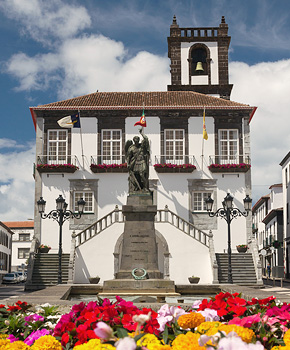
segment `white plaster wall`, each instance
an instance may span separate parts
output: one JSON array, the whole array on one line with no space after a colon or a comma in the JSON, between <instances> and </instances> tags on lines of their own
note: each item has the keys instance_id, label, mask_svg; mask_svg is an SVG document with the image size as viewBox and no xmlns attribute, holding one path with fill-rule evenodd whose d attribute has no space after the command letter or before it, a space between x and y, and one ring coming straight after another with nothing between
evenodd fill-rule
<instances>
[{"instance_id":1,"label":"white plaster wall","mask_svg":"<svg viewBox=\"0 0 290 350\"><path fill-rule=\"evenodd\" d=\"M101 285L106 280L114 279L114 258L113 254L116 242L119 237L123 232L124 228L124 224L120 223L115 223L115 224L91 239L76 249L75 274L74 283L89 283L88 279L89 277L100 276L101 280Z\"/></svg>"},{"instance_id":2,"label":"white plaster wall","mask_svg":"<svg viewBox=\"0 0 290 350\"><path fill-rule=\"evenodd\" d=\"M21 264L25 264L27 259L26 258L22 259L19 259L18 256L18 249L21 248L29 248L30 250L31 242L31 241L24 242L22 241L13 241L12 244L12 251L11 266L20 266Z\"/></svg>"},{"instance_id":3,"label":"white plaster wall","mask_svg":"<svg viewBox=\"0 0 290 350\"><path fill-rule=\"evenodd\" d=\"M84 168L83 170L90 171L90 167L91 161L90 157L97 155L97 118L80 117L81 128L72 128L72 141L71 154L77 156L79 162L78 166Z\"/></svg>"},{"instance_id":4,"label":"white plaster wall","mask_svg":"<svg viewBox=\"0 0 290 350\"><path fill-rule=\"evenodd\" d=\"M271 192L271 205L270 210L280 208L283 206L283 188L281 187L272 187Z\"/></svg>"},{"instance_id":5,"label":"white plaster wall","mask_svg":"<svg viewBox=\"0 0 290 350\"><path fill-rule=\"evenodd\" d=\"M206 284L207 283L211 284L213 280L212 271L210 261L209 249L191 237L185 234L168 223L156 223L155 227L164 237L167 241L170 255L169 262L169 271L170 279L175 281L176 284L188 284L188 277L192 276L192 275L200 277L200 283Z\"/></svg>"},{"instance_id":6,"label":"white plaster wall","mask_svg":"<svg viewBox=\"0 0 290 350\"><path fill-rule=\"evenodd\" d=\"M188 53L191 46L197 43L197 42L182 42L181 45L181 85L189 85L189 74ZM205 45L209 48L210 52L211 64L211 84L219 84L218 73L218 47L216 42L198 42ZM208 85L208 79L198 79L200 78L192 75L191 85L197 84Z\"/></svg>"},{"instance_id":7,"label":"white plaster wall","mask_svg":"<svg viewBox=\"0 0 290 350\"><path fill-rule=\"evenodd\" d=\"M188 277L192 275L201 277L201 283L212 283L213 278L211 268L208 248L198 242L175 228L171 225L166 223L156 223L155 227L164 237L167 241L170 255L169 264L170 279L175 281L178 284L188 284ZM106 280L114 279L114 258L113 254L115 246L117 240L124 230L124 224L118 223L110 227L81 246L76 250L75 273L74 283L88 283L88 278L98 275L101 279L101 283Z\"/></svg>"}]
</instances>

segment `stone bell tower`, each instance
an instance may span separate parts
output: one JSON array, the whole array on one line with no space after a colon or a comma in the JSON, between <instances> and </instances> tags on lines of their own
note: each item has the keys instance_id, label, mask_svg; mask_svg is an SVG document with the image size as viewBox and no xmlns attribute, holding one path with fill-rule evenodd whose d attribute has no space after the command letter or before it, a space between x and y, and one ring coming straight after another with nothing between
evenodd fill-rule
<instances>
[{"instance_id":1,"label":"stone bell tower","mask_svg":"<svg viewBox=\"0 0 290 350\"><path fill-rule=\"evenodd\" d=\"M168 38L168 56L171 61L171 85L168 85L168 91L193 91L227 99L229 100L233 84L229 84L228 73L228 50L231 38L228 34L228 26L223 15L219 27L180 28L174 15L172 24L170 27L170 35Z\"/></svg>"}]
</instances>

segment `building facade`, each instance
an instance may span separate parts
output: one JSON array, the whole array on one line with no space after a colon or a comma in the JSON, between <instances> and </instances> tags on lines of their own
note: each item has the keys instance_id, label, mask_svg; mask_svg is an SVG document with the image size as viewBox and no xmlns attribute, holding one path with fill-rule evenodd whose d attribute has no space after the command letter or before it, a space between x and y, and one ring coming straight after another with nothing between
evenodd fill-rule
<instances>
[{"instance_id":1,"label":"building facade","mask_svg":"<svg viewBox=\"0 0 290 350\"><path fill-rule=\"evenodd\" d=\"M29 254L34 233L34 221L17 221L15 222L4 222L5 225L11 229L14 233L12 237L12 254L11 267L12 271L21 271L27 267L27 261L29 257Z\"/></svg>"},{"instance_id":2,"label":"building facade","mask_svg":"<svg viewBox=\"0 0 290 350\"><path fill-rule=\"evenodd\" d=\"M290 180L290 152L283 158L280 164L282 171L283 196L283 231L285 256L285 277L290 279L290 228L289 217L290 195L290 188L289 184Z\"/></svg>"},{"instance_id":3,"label":"building facade","mask_svg":"<svg viewBox=\"0 0 290 350\"><path fill-rule=\"evenodd\" d=\"M4 223L0 221L0 280L2 281L3 276L7 273L11 271L11 258L12 244L12 240L13 232Z\"/></svg>"},{"instance_id":4,"label":"building facade","mask_svg":"<svg viewBox=\"0 0 290 350\"><path fill-rule=\"evenodd\" d=\"M214 200L214 209L218 208L229 191L234 197L234 205L242 210L244 197L251 194L250 141L250 123L256 108L230 100L231 86L228 82L228 48L230 39L224 17L218 28L179 28L175 17L169 31L168 45L172 82L167 91L159 92L98 92L66 100L30 108L36 131L35 202L42 196L47 202L47 212L55 208L55 200L60 194L65 198L70 210L74 211L81 196L87 203L81 219L72 219L64 225L63 238L63 252L71 253L71 236L74 231L79 237L74 251L74 266L73 281L85 283L90 276L99 275L102 280L112 279L118 271L119 265L118 257L122 248L123 225L121 207L125 204L128 193L128 177L124 148L126 141L139 134L139 129L133 125L139 120L144 109L148 126L144 130L150 141L150 168L149 181L159 216L156 220L156 234L158 246L159 267L165 276L179 284L188 282L187 278L192 275L201 276L201 283L213 283L213 252L224 252L227 248L227 226L224 220L208 217L204 201L210 194ZM42 220L35 207L35 236L38 242L52 246L50 253L58 252L58 225L52 220ZM247 243L252 237L251 216L232 221L232 246ZM57 122L65 116L79 113L81 128L61 128ZM213 234L213 246L210 250L208 240L210 230ZM203 139L203 112L208 138ZM107 224L113 217L115 222ZM81 232L91 226L90 230Z\"/></svg>"}]
</instances>

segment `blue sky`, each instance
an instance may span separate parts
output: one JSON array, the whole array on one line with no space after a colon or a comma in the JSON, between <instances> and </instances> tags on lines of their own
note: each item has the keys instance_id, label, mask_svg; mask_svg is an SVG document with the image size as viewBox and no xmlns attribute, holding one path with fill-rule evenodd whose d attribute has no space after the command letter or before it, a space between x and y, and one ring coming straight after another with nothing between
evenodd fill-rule
<instances>
[{"instance_id":1,"label":"blue sky","mask_svg":"<svg viewBox=\"0 0 290 350\"><path fill-rule=\"evenodd\" d=\"M223 14L229 26L229 34L232 38L230 48L230 82L234 84L231 100L258 106L258 110L251 125L252 134L253 198L257 199L268 192L269 185L281 182L281 171L279 163L290 149L289 97L290 87L290 2L286 0L201 0L197 1L149 0L112 0L108 1L94 0L0 0L0 75L2 120L0 134L0 220L23 220L33 216L33 190L32 165L34 158L34 140L35 134L28 106L35 106L96 91L142 91L165 90L169 80L169 62L167 56L167 38L174 13L181 27L218 26Z\"/></svg>"}]
</instances>

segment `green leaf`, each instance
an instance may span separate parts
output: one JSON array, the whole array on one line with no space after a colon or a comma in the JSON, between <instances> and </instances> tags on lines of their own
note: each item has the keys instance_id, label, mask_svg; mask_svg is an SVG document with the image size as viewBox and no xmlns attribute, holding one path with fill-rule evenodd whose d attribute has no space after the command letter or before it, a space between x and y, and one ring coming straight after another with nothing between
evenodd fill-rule
<instances>
[{"instance_id":1,"label":"green leaf","mask_svg":"<svg viewBox=\"0 0 290 350\"><path fill-rule=\"evenodd\" d=\"M142 333L134 337L135 342L137 343L138 339L139 341L144 335L145 337L145 333Z\"/></svg>"},{"instance_id":2,"label":"green leaf","mask_svg":"<svg viewBox=\"0 0 290 350\"><path fill-rule=\"evenodd\" d=\"M168 341L168 327L166 324L165 327L163 334L163 340L166 345Z\"/></svg>"},{"instance_id":3,"label":"green leaf","mask_svg":"<svg viewBox=\"0 0 290 350\"><path fill-rule=\"evenodd\" d=\"M117 337L119 338L123 338L128 336L128 334L127 330L126 330L123 328L117 328Z\"/></svg>"}]
</instances>

